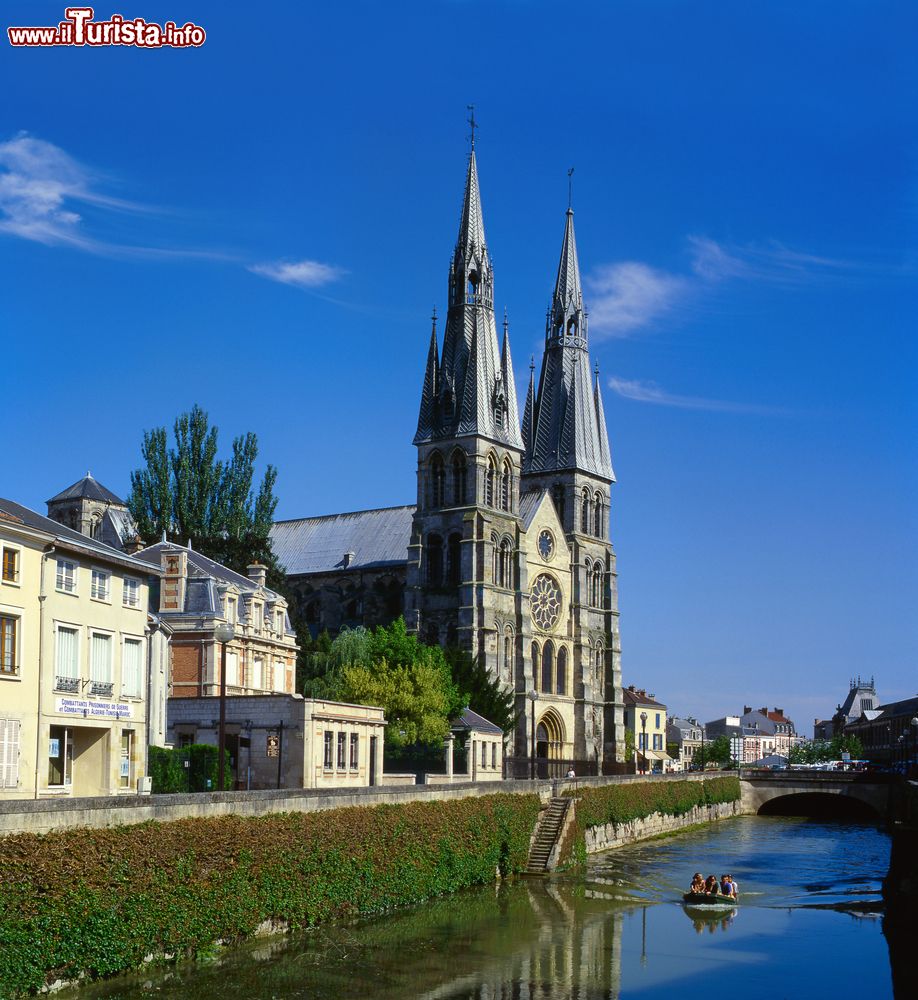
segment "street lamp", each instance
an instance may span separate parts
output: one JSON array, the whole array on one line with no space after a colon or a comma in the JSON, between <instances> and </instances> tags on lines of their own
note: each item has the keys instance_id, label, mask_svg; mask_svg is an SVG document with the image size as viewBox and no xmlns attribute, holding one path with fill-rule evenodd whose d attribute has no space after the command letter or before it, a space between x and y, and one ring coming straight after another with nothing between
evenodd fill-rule
<instances>
[{"instance_id":1,"label":"street lamp","mask_svg":"<svg viewBox=\"0 0 918 1000\"><path fill-rule=\"evenodd\" d=\"M234 637L234 626L230 623L219 623L214 630L214 639L222 644L220 679L219 725L218 748L218 787L220 791L224 790L225 764L226 720L226 667L227 645Z\"/></svg>"},{"instance_id":2,"label":"street lamp","mask_svg":"<svg viewBox=\"0 0 918 1000\"><path fill-rule=\"evenodd\" d=\"M531 780L535 780L536 739L536 703L538 699L538 693L534 687L528 691L527 696L532 703L531 741Z\"/></svg>"},{"instance_id":3,"label":"street lamp","mask_svg":"<svg viewBox=\"0 0 918 1000\"><path fill-rule=\"evenodd\" d=\"M646 762L647 758L646 753L647 749L646 740L646 730L647 712L641 712L640 716L642 727L642 737L641 741L642 747L642 766L641 770L642 776L646 771Z\"/></svg>"}]
</instances>

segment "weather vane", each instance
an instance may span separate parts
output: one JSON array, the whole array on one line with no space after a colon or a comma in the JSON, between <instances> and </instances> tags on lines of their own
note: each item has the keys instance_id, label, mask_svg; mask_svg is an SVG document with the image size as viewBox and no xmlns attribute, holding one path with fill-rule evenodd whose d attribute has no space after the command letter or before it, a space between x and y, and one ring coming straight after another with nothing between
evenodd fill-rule
<instances>
[{"instance_id":1,"label":"weather vane","mask_svg":"<svg viewBox=\"0 0 918 1000\"><path fill-rule=\"evenodd\" d=\"M574 172L574 167L570 167L567 173L569 184L569 200L568 209L570 210L572 206L572 176Z\"/></svg>"},{"instance_id":2,"label":"weather vane","mask_svg":"<svg viewBox=\"0 0 918 1000\"><path fill-rule=\"evenodd\" d=\"M471 104L466 106L468 111L469 109L470 115L468 121L470 128L470 139L471 147L474 151L475 141L475 130L480 127L476 124L474 116L475 105Z\"/></svg>"}]
</instances>

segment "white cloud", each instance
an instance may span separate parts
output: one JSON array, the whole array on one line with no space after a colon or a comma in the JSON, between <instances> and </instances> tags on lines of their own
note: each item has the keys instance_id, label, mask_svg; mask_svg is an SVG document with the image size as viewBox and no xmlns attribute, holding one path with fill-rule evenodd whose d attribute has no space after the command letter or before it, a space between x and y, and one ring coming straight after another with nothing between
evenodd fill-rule
<instances>
[{"instance_id":1,"label":"white cloud","mask_svg":"<svg viewBox=\"0 0 918 1000\"><path fill-rule=\"evenodd\" d=\"M692 269L696 275L704 280L716 282L731 278L750 276L749 266L746 262L713 240L705 237L692 236L688 238L692 255Z\"/></svg>"},{"instance_id":2,"label":"white cloud","mask_svg":"<svg viewBox=\"0 0 918 1000\"><path fill-rule=\"evenodd\" d=\"M296 262L280 262L255 264L248 267L249 271L278 282L304 288L318 288L337 280L345 273L342 269L313 260L304 260Z\"/></svg>"},{"instance_id":3,"label":"white cloud","mask_svg":"<svg viewBox=\"0 0 918 1000\"><path fill-rule=\"evenodd\" d=\"M747 404L672 393L668 392L653 381L630 380L614 376L608 380L609 387L620 396L633 401L686 409L720 412L742 413L764 415L775 415L784 412L776 408L752 404Z\"/></svg>"},{"instance_id":4,"label":"white cloud","mask_svg":"<svg viewBox=\"0 0 918 1000\"><path fill-rule=\"evenodd\" d=\"M691 285L688 280L633 260L599 267L588 276L585 283L589 292L590 328L594 334L623 337L668 313L689 293Z\"/></svg>"},{"instance_id":5,"label":"white cloud","mask_svg":"<svg viewBox=\"0 0 918 1000\"><path fill-rule=\"evenodd\" d=\"M80 231L81 216L72 208L74 202L105 203L106 199L95 194L91 189L89 172L57 146L20 132L15 138L0 144L0 230L22 238L48 244L66 244L92 249L95 243Z\"/></svg>"}]
</instances>

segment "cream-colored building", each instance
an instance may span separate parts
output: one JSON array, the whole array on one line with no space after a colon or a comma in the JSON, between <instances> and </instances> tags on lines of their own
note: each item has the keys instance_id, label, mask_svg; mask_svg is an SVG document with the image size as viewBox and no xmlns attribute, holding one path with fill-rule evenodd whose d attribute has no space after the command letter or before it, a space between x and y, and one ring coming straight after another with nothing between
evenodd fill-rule
<instances>
[{"instance_id":1,"label":"cream-colored building","mask_svg":"<svg viewBox=\"0 0 918 1000\"><path fill-rule=\"evenodd\" d=\"M239 695L226 699L226 742L235 789L284 788L359 787L383 784L383 738L386 725L382 708L303 698L299 695L261 695ZM169 699L169 741L179 748L192 742L219 746L219 697Z\"/></svg>"},{"instance_id":2,"label":"cream-colored building","mask_svg":"<svg viewBox=\"0 0 918 1000\"><path fill-rule=\"evenodd\" d=\"M0 595L0 798L28 798L135 793L145 772L150 702L162 704L165 691L151 691L151 648L148 619L149 585L157 571L137 563L120 551L55 522L15 502L0 499L0 535L3 568Z\"/></svg>"},{"instance_id":3,"label":"cream-colored building","mask_svg":"<svg viewBox=\"0 0 918 1000\"><path fill-rule=\"evenodd\" d=\"M623 690L625 726L633 735L635 752L634 757L636 771L643 773L668 771L671 759L666 751L666 735L667 725L666 706L642 689L637 689L632 685Z\"/></svg>"}]
</instances>

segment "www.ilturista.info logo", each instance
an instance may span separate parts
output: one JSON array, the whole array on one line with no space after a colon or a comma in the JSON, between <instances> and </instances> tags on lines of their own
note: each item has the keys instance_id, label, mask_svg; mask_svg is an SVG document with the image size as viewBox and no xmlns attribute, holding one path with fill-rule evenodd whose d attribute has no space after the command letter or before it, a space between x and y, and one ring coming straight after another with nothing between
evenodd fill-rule
<instances>
[{"instance_id":1,"label":"www.ilturista.info logo","mask_svg":"<svg viewBox=\"0 0 918 1000\"><path fill-rule=\"evenodd\" d=\"M128 19L119 14L112 14L109 20L93 21L93 7L66 7L64 13L65 19L55 26L33 26L11 27L7 29L11 46L99 46L116 45L154 48L159 47L198 47L204 44L206 37L205 29L190 22L180 26L171 20L162 25L148 22L142 17Z\"/></svg>"}]
</instances>

